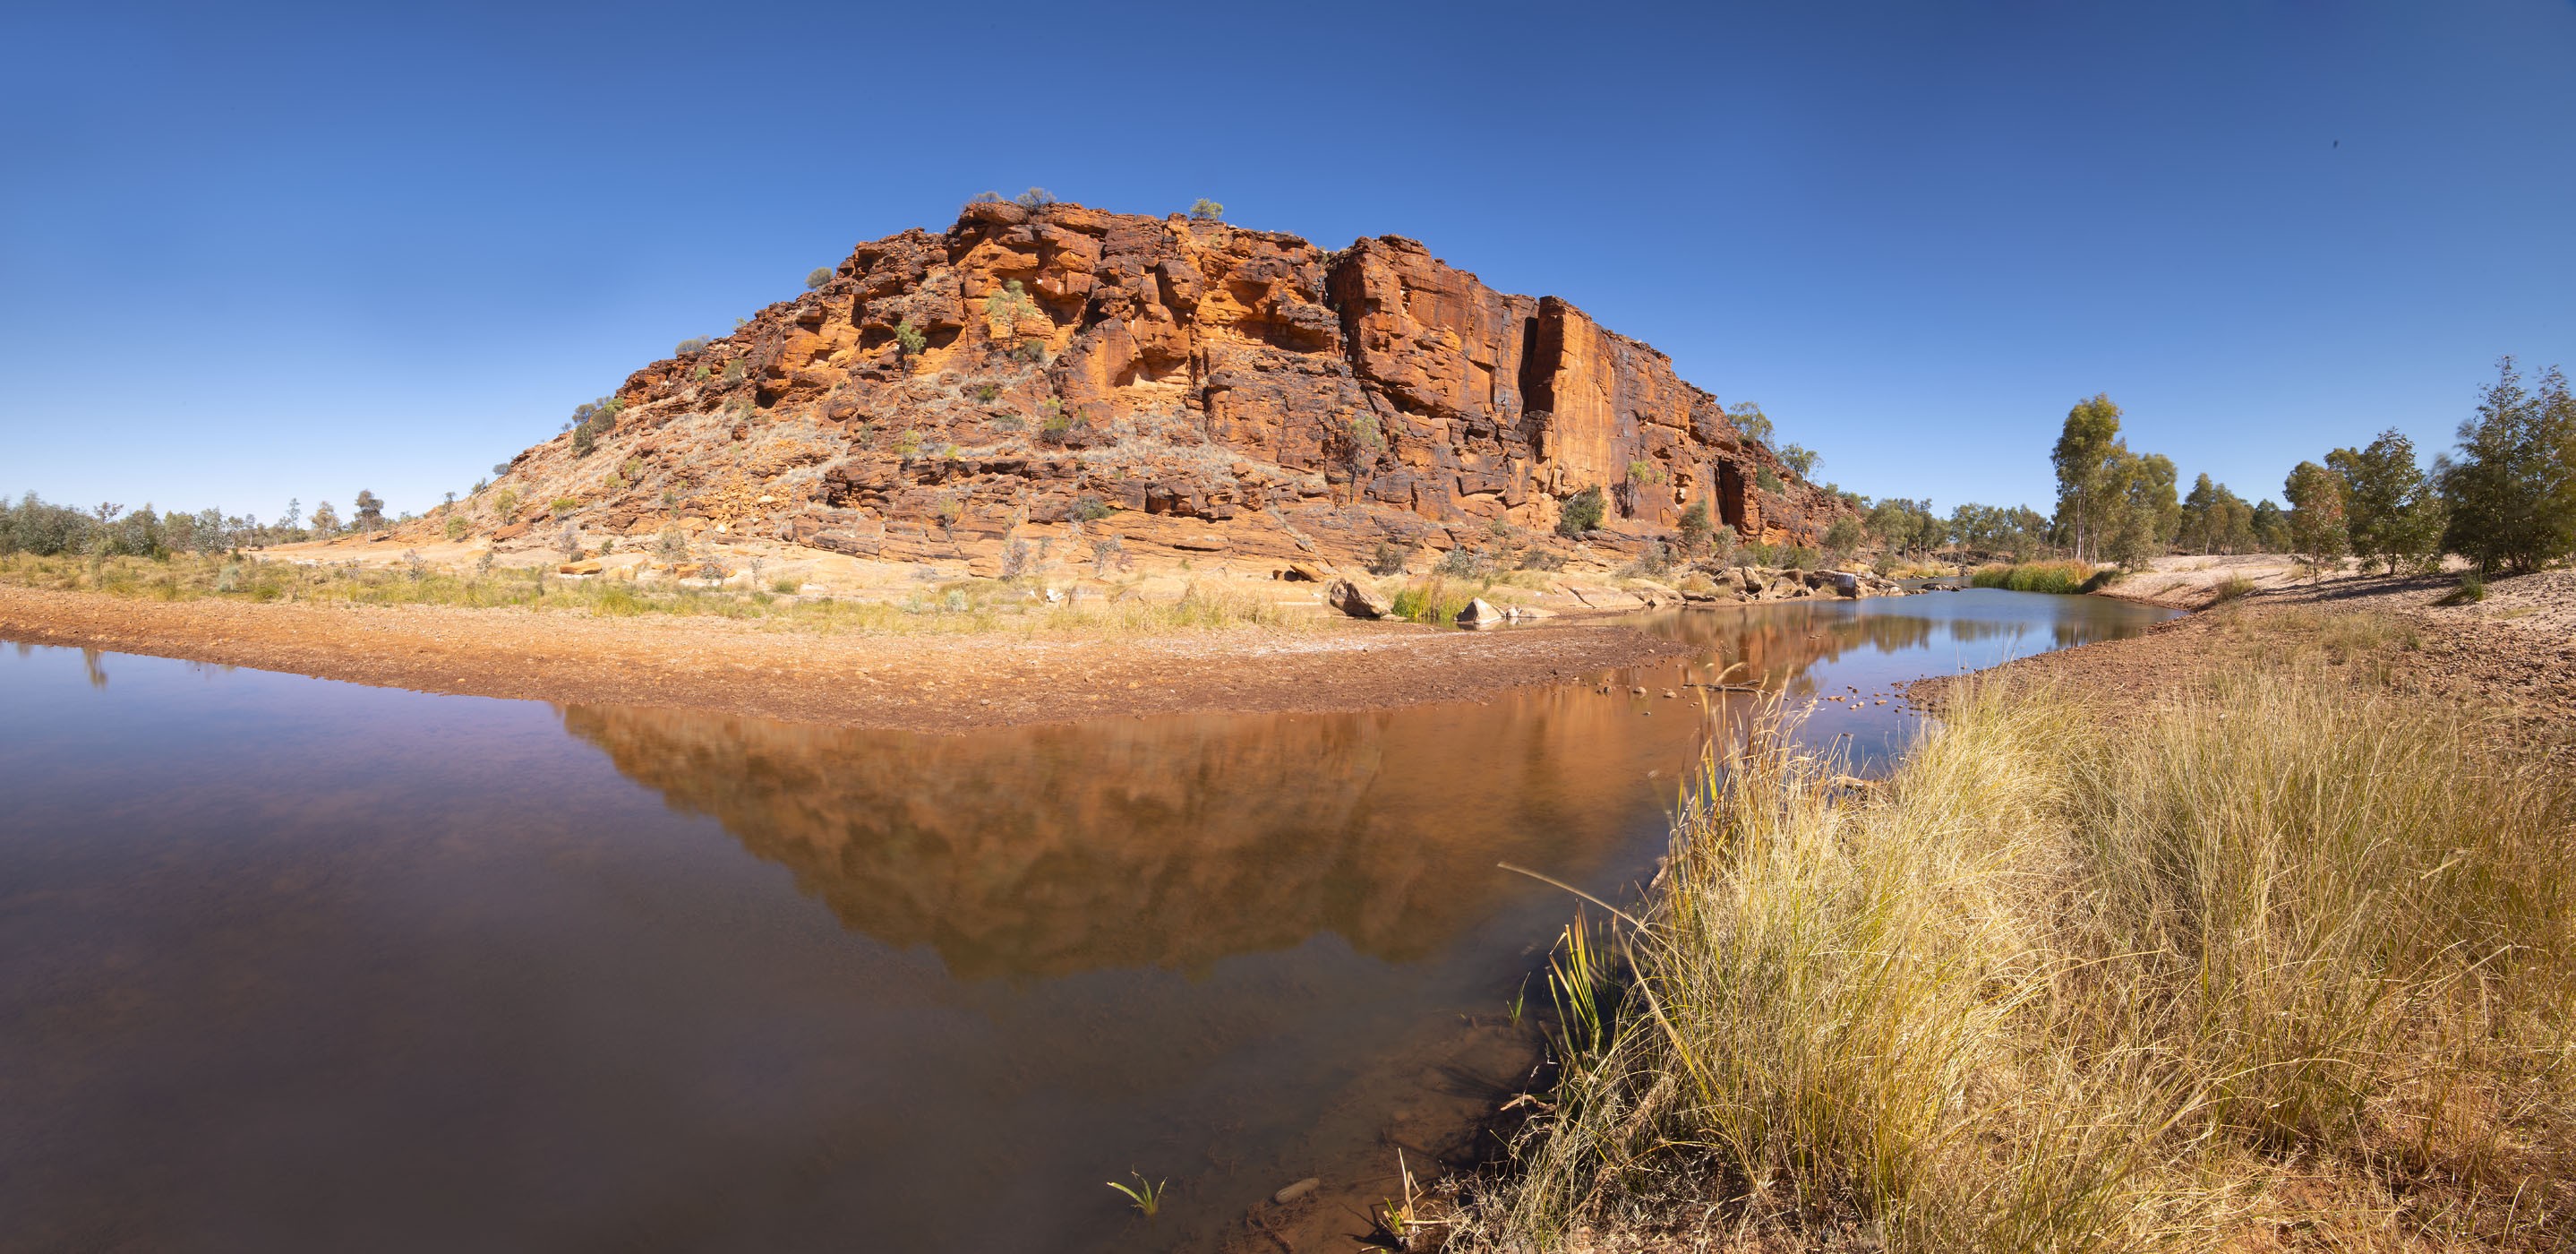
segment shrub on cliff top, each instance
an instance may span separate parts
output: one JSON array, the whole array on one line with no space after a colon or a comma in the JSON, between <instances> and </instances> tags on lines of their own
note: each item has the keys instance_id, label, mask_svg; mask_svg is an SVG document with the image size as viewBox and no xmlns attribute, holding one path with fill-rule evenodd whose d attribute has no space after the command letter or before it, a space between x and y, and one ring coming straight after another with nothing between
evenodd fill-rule
<instances>
[{"instance_id":1,"label":"shrub on cliff top","mask_svg":"<svg viewBox=\"0 0 2576 1254\"><path fill-rule=\"evenodd\" d=\"M1571 538L1577 538L1599 526L1606 512L1606 502L1602 490L1597 486L1589 486L1566 498L1556 530L1558 534Z\"/></svg>"},{"instance_id":2,"label":"shrub on cliff top","mask_svg":"<svg viewBox=\"0 0 2576 1254\"><path fill-rule=\"evenodd\" d=\"M1190 208L1189 215L1193 220L1203 222L1217 222L1222 221L1224 210L1223 204L1206 198L1198 198Z\"/></svg>"},{"instance_id":3,"label":"shrub on cliff top","mask_svg":"<svg viewBox=\"0 0 2576 1254\"><path fill-rule=\"evenodd\" d=\"M1031 187L1013 199L1014 203L1025 209L1035 210L1056 204L1056 198L1044 189L1039 187Z\"/></svg>"},{"instance_id":4,"label":"shrub on cliff top","mask_svg":"<svg viewBox=\"0 0 2576 1254\"><path fill-rule=\"evenodd\" d=\"M817 290L829 283L834 273L831 267L816 267L806 276L805 285L808 290Z\"/></svg>"}]
</instances>

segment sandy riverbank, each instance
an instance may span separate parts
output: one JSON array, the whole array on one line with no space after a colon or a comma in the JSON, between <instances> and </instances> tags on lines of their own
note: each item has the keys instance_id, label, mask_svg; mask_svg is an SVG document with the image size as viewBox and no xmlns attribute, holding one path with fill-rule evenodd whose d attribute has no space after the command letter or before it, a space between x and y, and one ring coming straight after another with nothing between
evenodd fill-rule
<instances>
[{"instance_id":1,"label":"sandy riverbank","mask_svg":"<svg viewBox=\"0 0 2576 1254\"><path fill-rule=\"evenodd\" d=\"M936 732L1114 716L1193 712L1337 711L1465 699L1676 655L1686 647L1628 627L1566 620L1475 634L1403 624L1335 621L1295 631L1242 628L1149 635L879 635L812 632L777 623L704 617L603 617L574 612L489 608L252 603L206 599L163 602L98 594L0 586L0 638L29 643L91 647L433 692L548 701L676 707L852 726Z\"/></svg>"}]
</instances>

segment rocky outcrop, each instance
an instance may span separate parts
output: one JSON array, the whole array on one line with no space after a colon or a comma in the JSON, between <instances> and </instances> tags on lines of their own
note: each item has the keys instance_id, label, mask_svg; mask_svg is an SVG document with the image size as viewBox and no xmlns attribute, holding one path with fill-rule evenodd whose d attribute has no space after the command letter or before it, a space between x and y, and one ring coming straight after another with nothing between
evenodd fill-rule
<instances>
[{"instance_id":1,"label":"rocky outcrop","mask_svg":"<svg viewBox=\"0 0 2576 1254\"><path fill-rule=\"evenodd\" d=\"M1214 223L1112 214L1079 206L976 203L944 234L914 230L859 246L818 290L761 311L732 334L635 372L581 440L572 432L521 454L505 478L521 509L477 517L499 527L570 495L586 528L645 533L671 525L764 535L872 558L1007 563L1012 544L1116 544L1131 553L1251 560L1364 558L1387 544L1429 560L1454 547L1577 547L1553 534L1566 500L1597 487L1610 506L1583 546L1606 561L1673 535L1694 501L1748 540L1812 544L1843 506L1736 429L1715 397L1681 380L1663 353L1601 327L1565 300L1501 294L1407 239L1380 236L1331 253L1296 237Z\"/></svg>"}]
</instances>

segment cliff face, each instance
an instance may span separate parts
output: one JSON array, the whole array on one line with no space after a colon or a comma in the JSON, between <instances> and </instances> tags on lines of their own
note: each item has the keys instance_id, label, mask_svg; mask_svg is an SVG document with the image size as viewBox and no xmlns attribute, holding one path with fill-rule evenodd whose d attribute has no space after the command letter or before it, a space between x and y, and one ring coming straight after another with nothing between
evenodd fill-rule
<instances>
[{"instance_id":1,"label":"cliff face","mask_svg":"<svg viewBox=\"0 0 2576 1254\"><path fill-rule=\"evenodd\" d=\"M1381 541L1414 550L1572 545L1550 537L1566 498L1589 486L1606 489L1611 507L1590 547L1611 557L1672 533L1693 500L1747 539L1812 543L1842 506L1736 430L1715 398L1679 379L1663 353L1601 327L1563 300L1501 294L1407 239L1381 236L1332 253L1294 237L1213 223L1112 214L1073 205L972 204L944 235L914 230L859 246L820 289L761 311L730 336L636 372L619 390L613 424L586 455L565 436L523 453L510 470L547 501L571 494L587 527L644 533L678 519L874 557L997 559L1004 541L1117 537L1130 548L1263 558L1367 556Z\"/></svg>"}]
</instances>

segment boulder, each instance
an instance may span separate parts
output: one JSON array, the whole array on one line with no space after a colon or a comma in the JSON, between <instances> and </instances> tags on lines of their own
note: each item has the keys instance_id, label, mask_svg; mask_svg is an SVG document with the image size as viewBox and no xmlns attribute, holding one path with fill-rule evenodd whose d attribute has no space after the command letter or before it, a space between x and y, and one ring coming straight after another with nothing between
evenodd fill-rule
<instances>
[{"instance_id":1,"label":"boulder","mask_svg":"<svg viewBox=\"0 0 2576 1254\"><path fill-rule=\"evenodd\" d=\"M1471 598L1467 605L1458 612L1454 621L1461 627L1482 627L1494 625L1504 621L1504 613L1481 598Z\"/></svg>"},{"instance_id":2,"label":"boulder","mask_svg":"<svg viewBox=\"0 0 2576 1254\"><path fill-rule=\"evenodd\" d=\"M1298 561L1289 563L1286 569L1286 576L1289 580L1322 583L1330 582L1331 576L1320 567L1312 563Z\"/></svg>"},{"instance_id":3,"label":"boulder","mask_svg":"<svg viewBox=\"0 0 2576 1254\"><path fill-rule=\"evenodd\" d=\"M604 568L604 564L599 560L594 558L559 564L557 568L558 573L568 575L592 575L600 573Z\"/></svg>"},{"instance_id":4,"label":"boulder","mask_svg":"<svg viewBox=\"0 0 2576 1254\"><path fill-rule=\"evenodd\" d=\"M1333 580L1327 590L1327 600L1335 608L1353 617L1369 619L1380 619L1393 611L1391 603L1373 590L1346 578Z\"/></svg>"}]
</instances>

